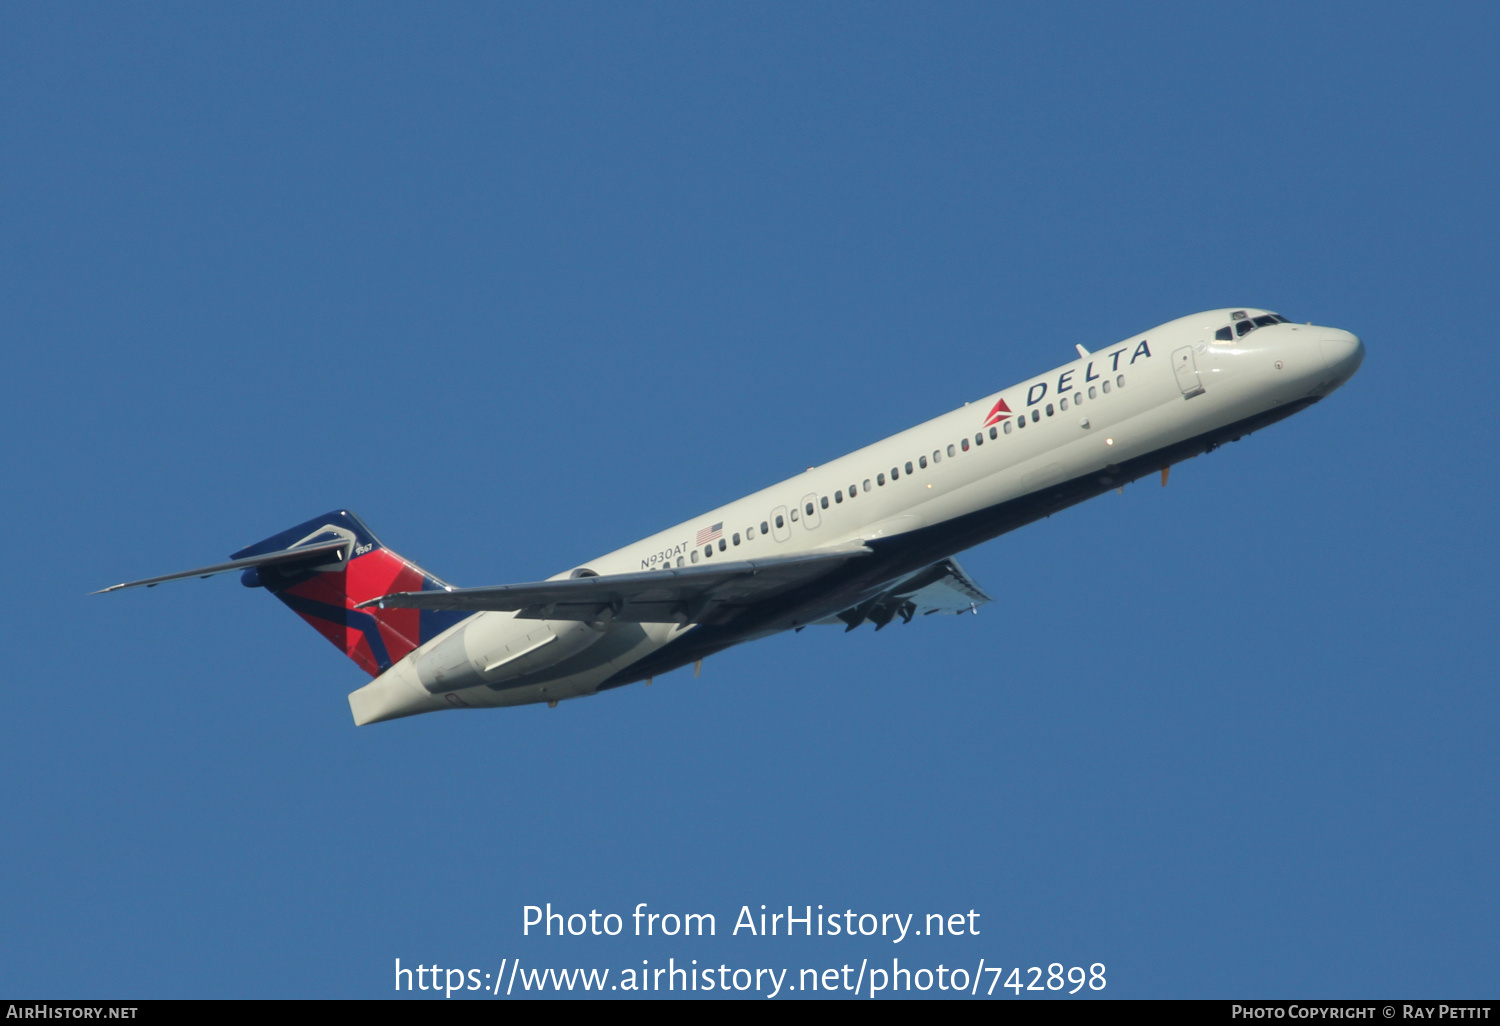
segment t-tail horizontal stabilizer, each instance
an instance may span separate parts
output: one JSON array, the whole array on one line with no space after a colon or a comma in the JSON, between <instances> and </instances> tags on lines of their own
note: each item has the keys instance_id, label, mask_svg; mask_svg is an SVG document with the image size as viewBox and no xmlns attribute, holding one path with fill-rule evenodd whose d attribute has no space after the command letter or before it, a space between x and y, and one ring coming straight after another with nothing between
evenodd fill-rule
<instances>
[{"instance_id":1,"label":"t-tail horizontal stabilizer","mask_svg":"<svg viewBox=\"0 0 1500 1026\"><path fill-rule=\"evenodd\" d=\"M194 577L207 577L226 572L273 566L289 568L296 564L305 564L308 569L316 566L347 561L353 541L345 538L336 538L257 555L228 562L161 576L116 584L91 593L101 594L138 586L152 587L163 582Z\"/></svg>"},{"instance_id":2,"label":"t-tail horizontal stabilizer","mask_svg":"<svg viewBox=\"0 0 1500 1026\"><path fill-rule=\"evenodd\" d=\"M416 649L467 617L469 613L422 610L356 610L357 603L395 591L446 591L452 587L385 547L355 513L336 509L232 553L232 561L183 572L119 584L102 590L106 592L142 585L149 587L167 581L191 577L205 577L234 570L242 571L242 585L271 592L372 676L377 676Z\"/></svg>"}]
</instances>

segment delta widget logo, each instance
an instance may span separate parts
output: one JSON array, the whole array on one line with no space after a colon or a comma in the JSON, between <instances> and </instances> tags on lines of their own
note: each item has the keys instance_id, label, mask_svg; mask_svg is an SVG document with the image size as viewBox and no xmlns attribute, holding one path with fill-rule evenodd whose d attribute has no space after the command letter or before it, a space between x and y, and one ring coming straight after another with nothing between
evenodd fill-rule
<instances>
[{"instance_id":1,"label":"delta widget logo","mask_svg":"<svg viewBox=\"0 0 1500 1026\"><path fill-rule=\"evenodd\" d=\"M985 421L983 426L987 427L998 423L1014 415L1002 397L994 406L989 413Z\"/></svg>"}]
</instances>

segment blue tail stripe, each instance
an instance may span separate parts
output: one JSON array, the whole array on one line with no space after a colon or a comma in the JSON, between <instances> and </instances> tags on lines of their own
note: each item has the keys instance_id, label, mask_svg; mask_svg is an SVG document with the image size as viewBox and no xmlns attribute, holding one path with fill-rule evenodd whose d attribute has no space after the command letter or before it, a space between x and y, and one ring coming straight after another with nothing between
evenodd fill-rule
<instances>
[{"instance_id":1,"label":"blue tail stripe","mask_svg":"<svg viewBox=\"0 0 1500 1026\"><path fill-rule=\"evenodd\" d=\"M389 669L392 662L376 621L370 614L304 598L285 592L277 593L278 598L297 613L359 630L364 636L378 665L382 671Z\"/></svg>"},{"instance_id":2,"label":"blue tail stripe","mask_svg":"<svg viewBox=\"0 0 1500 1026\"><path fill-rule=\"evenodd\" d=\"M474 615L473 611L445 610L425 610L420 610L419 623L420 644L424 644L458 623ZM424 571L423 591L442 590Z\"/></svg>"}]
</instances>

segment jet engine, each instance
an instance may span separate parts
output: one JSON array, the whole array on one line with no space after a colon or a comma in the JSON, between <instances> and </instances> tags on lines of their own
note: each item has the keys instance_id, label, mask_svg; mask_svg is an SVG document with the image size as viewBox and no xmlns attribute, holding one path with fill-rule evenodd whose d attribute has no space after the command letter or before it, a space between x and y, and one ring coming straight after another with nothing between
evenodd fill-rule
<instances>
[{"instance_id":1,"label":"jet engine","mask_svg":"<svg viewBox=\"0 0 1500 1026\"><path fill-rule=\"evenodd\" d=\"M482 685L500 685L551 666L582 651L602 638L605 633L579 621L521 619L501 613L492 612L470 618L417 659L417 673L422 684L431 694L440 694Z\"/></svg>"}]
</instances>

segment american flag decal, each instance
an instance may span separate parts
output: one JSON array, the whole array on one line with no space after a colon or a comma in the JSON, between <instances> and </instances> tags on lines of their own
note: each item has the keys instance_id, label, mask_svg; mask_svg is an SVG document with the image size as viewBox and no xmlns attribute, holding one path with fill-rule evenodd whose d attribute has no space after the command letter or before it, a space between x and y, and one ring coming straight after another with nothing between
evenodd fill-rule
<instances>
[{"instance_id":1,"label":"american flag decal","mask_svg":"<svg viewBox=\"0 0 1500 1026\"><path fill-rule=\"evenodd\" d=\"M701 529L697 535L697 545L704 545L718 539L722 534L723 523L719 522L709 527Z\"/></svg>"}]
</instances>

